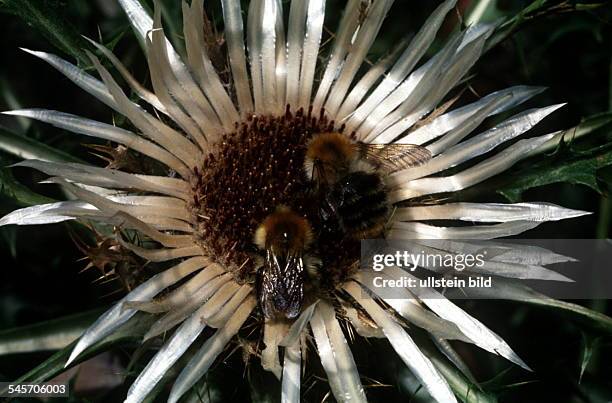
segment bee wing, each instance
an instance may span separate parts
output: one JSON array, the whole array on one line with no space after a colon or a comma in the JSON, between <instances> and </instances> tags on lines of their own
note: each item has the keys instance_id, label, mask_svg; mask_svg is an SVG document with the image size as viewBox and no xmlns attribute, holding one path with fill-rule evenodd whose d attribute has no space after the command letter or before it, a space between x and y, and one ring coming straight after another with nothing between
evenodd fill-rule
<instances>
[{"instance_id":1,"label":"bee wing","mask_svg":"<svg viewBox=\"0 0 612 403\"><path fill-rule=\"evenodd\" d=\"M327 176L326 163L322 161L317 159L317 160L313 161L313 167L312 178L317 178L318 186L328 186L330 181ZM330 168L329 165L327 168Z\"/></svg>"},{"instance_id":2,"label":"bee wing","mask_svg":"<svg viewBox=\"0 0 612 403\"><path fill-rule=\"evenodd\" d=\"M405 169L419 166L430 160L432 156L430 151L421 146L413 144L371 144L359 143L360 154L363 158L372 163L378 168L390 173Z\"/></svg>"},{"instance_id":3,"label":"bee wing","mask_svg":"<svg viewBox=\"0 0 612 403\"><path fill-rule=\"evenodd\" d=\"M270 253L267 254L262 272L261 281L259 289L259 304L263 311L265 318L274 318L276 311L274 301L274 295L280 275L280 272L277 267L271 264Z\"/></svg>"},{"instance_id":4,"label":"bee wing","mask_svg":"<svg viewBox=\"0 0 612 403\"><path fill-rule=\"evenodd\" d=\"M303 300L304 270L304 263L301 256L292 255L287 257L285 275L283 279L284 289L286 293L285 299L287 302L287 308L285 311L286 318L294 318L298 316L301 310Z\"/></svg>"},{"instance_id":5,"label":"bee wing","mask_svg":"<svg viewBox=\"0 0 612 403\"><path fill-rule=\"evenodd\" d=\"M280 314L287 318L294 318L300 313L303 297L303 281L304 265L302 257L297 255L278 255L269 249L266 254L265 263L262 275L260 297L260 304L266 317L271 318Z\"/></svg>"}]
</instances>

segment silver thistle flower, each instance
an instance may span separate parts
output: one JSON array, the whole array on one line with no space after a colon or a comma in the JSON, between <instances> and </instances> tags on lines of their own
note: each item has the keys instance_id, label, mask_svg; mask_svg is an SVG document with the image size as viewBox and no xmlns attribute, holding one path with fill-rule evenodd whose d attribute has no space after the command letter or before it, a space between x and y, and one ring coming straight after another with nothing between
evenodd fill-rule
<instances>
[{"instance_id":1,"label":"silver thistle flower","mask_svg":"<svg viewBox=\"0 0 612 403\"><path fill-rule=\"evenodd\" d=\"M480 56L494 26L480 23L454 34L434 57L418 66L456 0L445 0L406 47L382 59L357 80L358 74L393 2L349 0L329 52L319 61L326 0L291 1L288 21L283 20L283 3L278 0L251 0L245 31L240 0L222 0L230 76L227 81L213 65L203 32L203 0L183 4L186 58L178 55L164 35L158 9L152 19L136 0L119 0L145 49L154 92L140 85L112 53L94 41L94 45L113 65L144 104L133 103L94 54L89 54L102 82L53 54L27 51L51 64L84 90L130 120L134 131L56 111L32 108L4 113L33 118L76 133L117 143L164 165L167 175L136 174L86 165L30 160L17 164L41 170L75 196L75 200L23 208L1 218L0 225L46 224L75 219L101 222L136 231L160 246L146 249L119 238L120 245L148 261L177 263L136 287L83 333L66 364L73 362L84 350L113 332L139 311L161 314L144 339L177 328L133 383L127 397L127 402L141 402L207 327L216 329L179 373L168 399L174 403L203 376L248 319L262 316L255 297L257 269L250 246L255 228L274 207L284 203L299 211L304 208L303 165L305 144L316 133L336 131L366 143L382 144L407 142L426 146L434 158L420 167L398 171L387 178L390 203L397 207L385 236L389 239L489 239L514 235L535 227L541 222L576 217L586 213L544 203L497 204L425 202L427 196L460 191L506 170L521 159L543 151L560 140L562 132L520 140L478 162L470 162L516 139L563 105L556 105L522 112L484 132L473 135L473 131L488 117L507 111L542 91L539 87L518 86L495 92L467 105L423 120L455 88ZM348 344L338 319L341 314L363 337L385 337L435 400L442 402L457 401L448 383L413 340L395 315L431 333L448 353L447 339L463 340L529 368L500 337L446 298L422 299L406 290L404 299L362 299L363 274L349 268L349 263L360 257L340 238L324 254L344 257L326 263L336 272L324 293L316 293L294 321L262 319L265 348L261 353L262 365L282 380L282 401L299 401L302 358L311 332L332 392L338 401L365 402L366 396ZM522 265L510 262L507 277L552 278L546 270L525 271ZM453 220L484 225L441 227L422 222L432 220ZM467 167L454 174L443 173L456 166ZM391 270L386 275L396 279L402 273ZM411 199L409 208L399 204Z\"/></svg>"}]
</instances>

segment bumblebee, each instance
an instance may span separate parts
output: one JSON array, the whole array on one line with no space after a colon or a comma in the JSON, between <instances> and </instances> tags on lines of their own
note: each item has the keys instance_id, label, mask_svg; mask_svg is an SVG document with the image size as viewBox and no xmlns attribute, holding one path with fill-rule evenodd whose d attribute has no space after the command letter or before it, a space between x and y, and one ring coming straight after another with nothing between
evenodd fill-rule
<instances>
[{"instance_id":1,"label":"bumblebee","mask_svg":"<svg viewBox=\"0 0 612 403\"><path fill-rule=\"evenodd\" d=\"M385 145L357 142L340 133L329 132L316 135L308 142L305 158L305 168L307 176L315 185L316 191L320 196L320 216L323 223L336 220L342 231L355 239L375 238L382 233L390 213L390 206L388 200L388 192L384 179L386 175L396 171L420 165L431 159L431 154L426 148L412 144L391 144Z\"/></svg>"},{"instance_id":2,"label":"bumblebee","mask_svg":"<svg viewBox=\"0 0 612 403\"><path fill-rule=\"evenodd\" d=\"M259 304L266 318L270 319L277 318L293 319L300 314L304 299L304 284L308 274L305 262L307 250L312 241L312 232L311 227L307 219L302 217L287 207L280 206L271 214L266 217L256 230L253 242L265 253L263 265L260 271L258 291Z\"/></svg>"}]
</instances>

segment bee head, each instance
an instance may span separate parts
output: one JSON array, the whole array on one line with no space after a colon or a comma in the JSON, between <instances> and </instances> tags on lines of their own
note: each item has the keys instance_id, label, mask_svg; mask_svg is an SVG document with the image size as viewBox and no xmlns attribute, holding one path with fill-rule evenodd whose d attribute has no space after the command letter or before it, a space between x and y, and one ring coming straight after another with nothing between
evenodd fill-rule
<instances>
[{"instance_id":1,"label":"bee head","mask_svg":"<svg viewBox=\"0 0 612 403\"><path fill-rule=\"evenodd\" d=\"M261 249L272 249L289 253L297 253L304 250L312 241L312 231L309 222L304 218L285 206L279 206L275 211L266 217L256 230L254 238L254 243Z\"/></svg>"},{"instance_id":2,"label":"bee head","mask_svg":"<svg viewBox=\"0 0 612 403\"><path fill-rule=\"evenodd\" d=\"M351 162L359 156L354 142L347 136L340 133L332 132L316 134L308 143L305 158L305 170L309 179L320 182L323 181L333 181L338 174L342 169L347 169Z\"/></svg>"}]
</instances>

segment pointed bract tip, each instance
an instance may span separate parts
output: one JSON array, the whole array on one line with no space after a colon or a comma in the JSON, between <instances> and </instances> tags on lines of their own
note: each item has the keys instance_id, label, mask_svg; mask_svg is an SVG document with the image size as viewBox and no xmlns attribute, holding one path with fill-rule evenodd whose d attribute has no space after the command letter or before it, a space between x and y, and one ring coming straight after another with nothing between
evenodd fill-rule
<instances>
[{"instance_id":1,"label":"pointed bract tip","mask_svg":"<svg viewBox=\"0 0 612 403\"><path fill-rule=\"evenodd\" d=\"M79 348L79 344L81 343L77 343L77 344L75 347L72 351L68 359L64 365L64 368L66 368L71 364L74 362L74 361L82 351L82 348Z\"/></svg>"},{"instance_id":2,"label":"pointed bract tip","mask_svg":"<svg viewBox=\"0 0 612 403\"><path fill-rule=\"evenodd\" d=\"M106 50L104 46L96 41L84 35L81 35L81 36L99 50L102 51ZM86 50L88 49L84 49L82 50Z\"/></svg>"},{"instance_id":3,"label":"pointed bract tip","mask_svg":"<svg viewBox=\"0 0 612 403\"><path fill-rule=\"evenodd\" d=\"M583 216L595 214L593 212L581 210L571 210L573 213L574 214L570 217L573 218L579 217Z\"/></svg>"},{"instance_id":4,"label":"pointed bract tip","mask_svg":"<svg viewBox=\"0 0 612 403\"><path fill-rule=\"evenodd\" d=\"M19 47L19 49L27 53L40 58L41 58L48 54L46 52L38 51L37 51L23 47Z\"/></svg>"},{"instance_id":5,"label":"pointed bract tip","mask_svg":"<svg viewBox=\"0 0 612 403\"><path fill-rule=\"evenodd\" d=\"M159 334L155 332L150 331L152 330L156 330L154 329L155 328L151 329L146 333L144 335L142 339L142 341L143 343L157 336Z\"/></svg>"},{"instance_id":6,"label":"pointed bract tip","mask_svg":"<svg viewBox=\"0 0 612 403\"><path fill-rule=\"evenodd\" d=\"M549 89L549 87L545 86L532 86L531 88L534 93L537 94L538 94L545 91Z\"/></svg>"},{"instance_id":7,"label":"pointed bract tip","mask_svg":"<svg viewBox=\"0 0 612 403\"><path fill-rule=\"evenodd\" d=\"M559 103L557 104L553 104L548 106L544 106L540 108L536 108L532 110L528 110L524 112L527 114L527 113L531 113L534 111L541 115L542 117L546 117L561 108L568 104L566 103Z\"/></svg>"},{"instance_id":8,"label":"pointed bract tip","mask_svg":"<svg viewBox=\"0 0 612 403\"><path fill-rule=\"evenodd\" d=\"M0 114L16 116L18 116L20 115L19 110L9 110L7 111L1 111Z\"/></svg>"},{"instance_id":9,"label":"pointed bract tip","mask_svg":"<svg viewBox=\"0 0 612 403\"><path fill-rule=\"evenodd\" d=\"M534 370L530 367L523 361L517 356L518 360L520 360L521 361L516 363L522 368L530 372L534 372Z\"/></svg>"},{"instance_id":10,"label":"pointed bract tip","mask_svg":"<svg viewBox=\"0 0 612 403\"><path fill-rule=\"evenodd\" d=\"M564 282L571 283L575 283L575 280L564 275L560 273L550 270L550 274L548 278L544 280L553 281Z\"/></svg>"},{"instance_id":11,"label":"pointed bract tip","mask_svg":"<svg viewBox=\"0 0 612 403\"><path fill-rule=\"evenodd\" d=\"M560 211L558 217L557 215L556 220L561 220L581 217L584 216L593 214L593 212L581 210L576 210L557 206L557 207Z\"/></svg>"},{"instance_id":12,"label":"pointed bract tip","mask_svg":"<svg viewBox=\"0 0 612 403\"><path fill-rule=\"evenodd\" d=\"M17 110L12 110L4 111L0 112L1 113L5 115L18 116L30 118L35 118L36 115L39 110L35 109L15 109Z\"/></svg>"},{"instance_id":13,"label":"pointed bract tip","mask_svg":"<svg viewBox=\"0 0 612 403\"><path fill-rule=\"evenodd\" d=\"M100 64L98 57L89 50L88 49L84 49L84 51L89 58L96 67L97 68Z\"/></svg>"},{"instance_id":14,"label":"pointed bract tip","mask_svg":"<svg viewBox=\"0 0 612 403\"><path fill-rule=\"evenodd\" d=\"M496 350L494 351L499 355L504 356L512 362L524 369L530 372L533 372L533 369L530 368L514 351L510 350L510 353L507 355L501 354L500 351Z\"/></svg>"},{"instance_id":15,"label":"pointed bract tip","mask_svg":"<svg viewBox=\"0 0 612 403\"><path fill-rule=\"evenodd\" d=\"M24 167L26 167L28 166L27 161L29 161L30 160L25 160L13 164L7 165L6 168Z\"/></svg>"}]
</instances>

